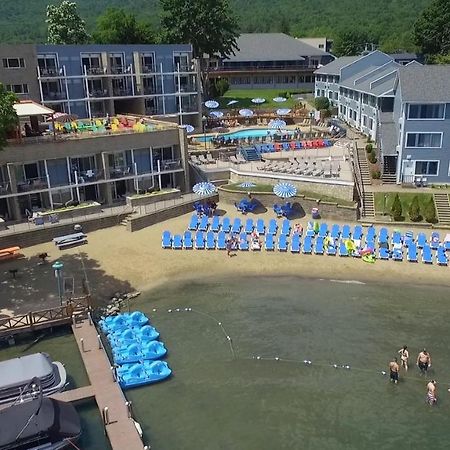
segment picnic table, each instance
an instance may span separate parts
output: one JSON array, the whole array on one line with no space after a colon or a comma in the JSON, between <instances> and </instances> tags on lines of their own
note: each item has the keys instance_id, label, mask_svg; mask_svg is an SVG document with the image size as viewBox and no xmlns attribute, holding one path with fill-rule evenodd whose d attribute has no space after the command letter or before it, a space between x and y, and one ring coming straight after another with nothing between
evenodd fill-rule
<instances>
[{"instance_id":1,"label":"picnic table","mask_svg":"<svg viewBox=\"0 0 450 450\"><path fill-rule=\"evenodd\" d=\"M87 235L81 232L77 233L75 233L63 236L57 237L52 240L59 249L64 248L64 247L76 244L87 243Z\"/></svg>"}]
</instances>

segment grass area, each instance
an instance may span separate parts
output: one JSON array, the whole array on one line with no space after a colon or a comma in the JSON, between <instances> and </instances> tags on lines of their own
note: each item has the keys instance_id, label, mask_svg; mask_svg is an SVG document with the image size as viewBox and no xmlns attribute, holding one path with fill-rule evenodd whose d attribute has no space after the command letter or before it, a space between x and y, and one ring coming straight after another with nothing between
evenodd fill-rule
<instances>
[{"instance_id":1,"label":"grass area","mask_svg":"<svg viewBox=\"0 0 450 450\"><path fill-rule=\"evenodd\" d=\"M429 203L433 195L428 193L399 193L400 201L402 205L402 214L405 219L409 220L408 211L413 198L417 195L419 200L419 203L422 216L426 205ZM375 209L376 213L381 214L385 213L389 215L391 211L392 206L396 193L388 193L378 192L374 194L375 200ZM386 194L386 204L383 203L385 202L384 198Z\"/></svg>"},{"instance_id":2,"label":"grass area","mask_svg":"<svg viewBox=\"0 0 450 450\"><path fill-rule=\"evenodd\" d=\"M224 96L218 99L221 109L233 109L250 108L254 110L272 108L276 109L281 108L293 108L301 102L305 102L302 100L296 100L296 97L305 97L305 93L300 90L289 92L291 91L284 91L281 89L251 89L247 90L237 89L231 89L224 94ZM267 101L259 106L250 101L254 98L263 98ZM273 97L287 97L287 101L280 103L274 102ZM227 103L231 100L238 100L237 104L231 106L227 106Z\"/></svg>"},{"instance_id":3,"label":"grass area","mask_svg":"<svg viewBox=\"0 0 450 450\"><path fill-rule=\"evenodd\" d=\"M301 194L305 196L306 197L315 199L319 200L323 202L337 203L341 206L354 206L356 202L341 199L333 197L308 191L301 191Z\"/></svg>"}]
</instances>

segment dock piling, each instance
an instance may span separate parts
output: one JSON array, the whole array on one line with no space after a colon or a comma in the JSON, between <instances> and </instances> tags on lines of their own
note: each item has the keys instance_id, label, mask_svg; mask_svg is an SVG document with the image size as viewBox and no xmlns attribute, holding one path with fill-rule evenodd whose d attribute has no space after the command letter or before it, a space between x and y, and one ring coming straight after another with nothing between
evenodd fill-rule
<instances>
[{"instance_id":1,"label":"dock piling","mask_svg":"<svg viewBox=\"0 0 450 450\"><path fill-rule=\"evenodd\" d=\"M104 407L102 411L102 414L103 422L105 426L109 424L109 412L108 407Z\"/></svg>"},{"instance_id":2,"label":"dock piling","mask_svg":"<svg viewBox=\"0 0 450 450\"><path fill-rule=\"evenodd\" d=\"M101 350L102 348L102 343L100 334L97 335L98 343L98 349Z\"/></svg>"},{"instance_id":3,"label":"dock piling","mask_svg":"<svg viewBox=\"0 0 450 450\"><path fill-rule=\"evenodd\" d=\"M82 338L80 338L80 343L82 351L84 352L86 351L84 343L84 339Z\"/></svg>"}]
</instances>

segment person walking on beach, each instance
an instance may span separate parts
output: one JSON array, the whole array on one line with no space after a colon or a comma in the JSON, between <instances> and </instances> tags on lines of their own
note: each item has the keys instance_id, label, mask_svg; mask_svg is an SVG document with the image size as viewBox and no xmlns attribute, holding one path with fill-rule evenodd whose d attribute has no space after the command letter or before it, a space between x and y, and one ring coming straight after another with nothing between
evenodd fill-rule
<instances>
[{"instance_id":1,"label":"person walking on beach","mask_svg":"<svg viewBox=\"0 0 450 450\"><path fill-rule=\"evenodd\" d=\"M409 353L405 344L398 352L400 354L401 364L401 365L405 370L406 372L408 369L408 365Z\"/></svg>"},{"instance_id":2,"label":"person walking on beach","mask_svg":"<svg viewBox=\"0 0 450 450\"><path fill-rule=\"evenodd\" d=\"M233 242L232 238L229 238L227 241L226 245L227 255L228 257L232 257L231 252L233 249Z\"/></svg>"},{"instance_id":3,"label":"person walking on beach","mask_svg":"<svg viewBox=\"0 0 450 450\"><path fill-rule=\"evenodd\" d=\"M431 367L431 357L429 353L428 353L426 349L423 349L419 354L417 358L417 362L416 363L420 370L422 374L426 374L429 367Z\"/></svg>"},{"instance_id":4,"label":"person walking on beach","mask_svg":"<svg viewBox=\"0 0 450 450\"><path fill-rule=\"evenodd\" d=\"M428 404L432 406L433 405L437 403L437 394L436 383L438 383L434 380L430 380L430 381L427 385L427 391L426 400Z\"/></svg>"},{"instance_id":5,"label":"person walking on beach","mask_svg":"<svg viewBox=\"0 0 450 450\"><path fill-rule=\"evenodd\" d=\"M396 384L398 383L399 375L399 365L397 359L398 358L393 358L393 359L389 364L390 376L390 380L394 382Z\"/></svg>"}]
</instances>

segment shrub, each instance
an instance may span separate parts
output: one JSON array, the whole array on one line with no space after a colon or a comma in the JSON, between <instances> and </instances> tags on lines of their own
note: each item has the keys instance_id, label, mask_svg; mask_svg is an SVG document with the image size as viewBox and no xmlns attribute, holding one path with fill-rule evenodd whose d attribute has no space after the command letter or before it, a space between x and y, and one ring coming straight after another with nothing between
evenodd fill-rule
<instances>
[{"instance_id":1,"label":"shrub","mask_svg":"<svg viewBox=\"0 0 450 450\"><path fill-rule=\"evenodd\" d=\"M422 220L422 218L420 208L419 200L418 195L414 196L409 207L409 212L408 212L410 220L414 222L418 222Z\"/></svg>"},{"instance_id":2,"label":"shrub","mask_svg":"<svg viewBox=\"0 0 450 450\"><path fill-rule=\"evenodd\" d=\"M330 103L328 98L324 97L318 97L314 99L314 105L317 110L326 110L330 107Z\"/></svg>"},{"instance_id":3,"label":"shrub","mask_svg":"<svg viewBox=\"0 0 450 450\"><path fill-rule=\"evenodd\" d=\"M437 223L436 211L435 207L434 200L433 198L430 198L430 200L426 206L425 205L424 215L426 222L431 223Z\"/></svg>"},{"instance_id":4,"label":"shrub","mask_svg":"<svg viewBox=\"0 0 450 450\"><path fill-rule=\"evenodd\" d=\"M367 142L368 144L372 142L370 135L368 138L367 136Z\"/></svg>"},{"instance_id":5,"label":"shrub","mask_svg":"<svg viewBox=\"0 0 450 450\"><path fill-rule=\"evenodd\" d=\"M395 221L399 221L403 219L402 212L403 214L400 198L398 194L396 194L391 208L391 214L393 218Z\"/></svg>"},{"instance_id":6,"label":"shrub","mask_svg":"<svg viewBox=\"0 0 450 450\"><path fill-rule=\"evenodd\" d=\"M370 143L368 143L365 148L367 153L371 153L373 149L373 145Z\"/></svg>"},{"instance_id":7,"label":"shrub","mask_svg":"<svg viewBox=\"0 0 450 450\"><path fill-rule=\"evenodd\" d=\"M290 94L291 95L288 91L282 91L284 92L279 92L277 95L277 96L285 98L290 98Z\"/></svg>"},{"instance_id":8,"label":"shrub","mask_svg":"<svg viewBox=\"0 0 450 450\"><path fill-rule=\"evenodd\" d=\"M374 168L371 172L372 179L379 179L381 178L381 174L380 170L375 169Z\"/></svg>"},{"instance_id":9,"label":"shrub","mask_svg":"<svg viewBox=\"0 0 450 450\"><path fill-rule=\"evenodd\" d=\"M217 96L222 97L229 89L229 84L227 80L222 78L218 79L217 79L215 83L214 83Z\"/></svg>"},{"instance_id":10,"label":"shrub","mask_svg":"<svg viewBox=\"0 0 450 450\"><path fill-rule=\"evenodd\" d=\"M375 164L377 161L376 154L373 148L372 150L368 155L368 159L371 164Z\"/></svg>"}]
</instances>

